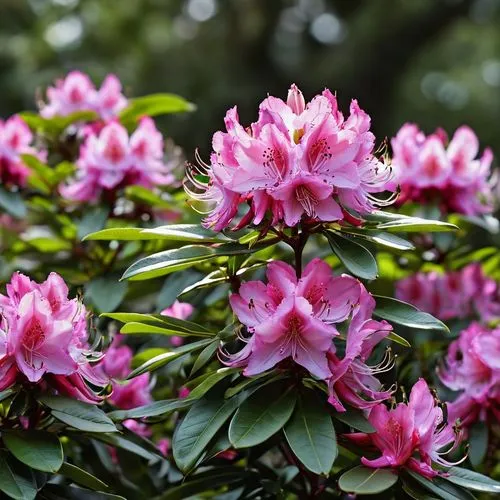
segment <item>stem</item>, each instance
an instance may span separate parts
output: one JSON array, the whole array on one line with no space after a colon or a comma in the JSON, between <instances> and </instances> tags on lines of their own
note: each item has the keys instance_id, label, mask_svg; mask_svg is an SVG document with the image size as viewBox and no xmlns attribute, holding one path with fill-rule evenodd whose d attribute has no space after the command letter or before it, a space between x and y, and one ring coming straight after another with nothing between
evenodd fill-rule
<instances>
[{"instance_id":1,"label":"stem","mask_svg":"<svg viewBox=\"0 0 500 500\"><path fill-rule=\"evenodd\" d=\"M303 251L308 239L309 234L303 229L301 233L297 235L292 247L294 251L295 257L295 267L297 279L301 279L302 269L302 257Z\"/></svg>"}]
</instances>

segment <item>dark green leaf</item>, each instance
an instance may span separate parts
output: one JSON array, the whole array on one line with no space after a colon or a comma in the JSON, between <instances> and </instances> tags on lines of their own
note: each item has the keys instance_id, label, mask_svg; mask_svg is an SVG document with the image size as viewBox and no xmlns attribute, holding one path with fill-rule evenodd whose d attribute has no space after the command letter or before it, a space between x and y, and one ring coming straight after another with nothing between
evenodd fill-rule
<instances>
[{"instance_id":1,"label":"dark green leaf","mask_svg":"<svg viewBox=\"0 0 500 500\"><path fill-rule=\"evenodd\" d=\"M12 430L2 432L2 438L4 443L9 450L19 461L32 468L46 472L57 472L63 462L63 452L61 444L58 437L54 434L48 432L36 430Z\"/></svg>"},{"instance_id":2,"label":"dark green leaf","mask_svg":"<svg viewBox=\"0 0 500 500\"><path fill-rule=\"evenodd\" d=\"M151 442L124 428L122 431L123 434L116 433L110 434L106 433L94 434L89 434L94 438L107 444L127 451L143 458L149 461L156 461L161 458L160 452Z\"/></svg>"},{"instance_id":3,"label":"dark green leaf","mask_svg":"<svg viewBox=\"0 0 500 500\"><path fill-rule=\"evenodd\" d=\"M158 239L174 241L201 243L218 243L230 242L231 240L222 233L217 233L209 229L204 228L198 224L180 224L176 225L169 225L148 229L141 231L145 234L151 234L156 235Z\"/></svg>"},{"instance_id":4,"label":"dark green leaf","mask_svg":"<svg viewBox=\"0 0 500 500\"><path fill-rule=\"evenodd\" d=\"M457 467L452 467L447 471L448 473L445 479L468 489L477 491L495 493L500 494L500 482L494 480L480 473Z\"/></svg>"},{"instance_id":5,"label":"dark green leaf","mask_svg":"<svg viewBox=\"0 0 500 500\"><path fill-rule=\"evenodd\" d=\"M403 251L415 249L415 246L409 241L393 234L385 232L365 229L346 228L342 228L342 232L346 232L381 246Z\"/></svg>"},{"instance_id":6,"label":"dark green leaf","mask_svg":"<svg viewBox=\"0 0 500 500\"><path fill-rule=\"evenodd\" d=\"M111 312L117 308L122 302L128 290L128 283L123 281L119 281L119 277L115 274L111 273L106 275L95 278L86 284L85 289L85 295L100 312L107 311Z\"/></svg>"},{"instance_id":7,"label":"dark green leaf","mask_svg":"<svg viewBox=\"0 0 500 500\"><path fill-rule=\"evenodd\" d=\"M102 481L96 477L84 470L72 464L64 462L58 472L75 483L88 488L99 491L104 491L108 489L108 486Z\"/></svg>"},{"instance_id":8,"label":"dark green leaf","mask_svg":"<svg viewBox=\"0 0 500 500\"><path fill-rule=\"evenodd\" d=\"M88 235L94 233L103 229L106 224L107 218L109 214L109 209L105 207L100 206L98 207L94 207L87 211L80 221L77 222L78 227L77 236L78 239L84 239Z\"/></svg>"},{"instance_id":9,"label":"dark green leaf","mask_svg":"<svg viewBox=\"0 0 500 500\"><path fill-rule=\"evenodd\" d=\"M192 368L190 376L194 374L206 365L213 357L217 351L220 343L219 339L217 339L205 347L201 352L197 358Z\"/></svg>"},{"instance_id":10,"label":"dark green leaf","mask_svg":"<svg viewBox=\"0 0 500 500\"><path fill-rule=\"evenodd\" d=\"M435 495L444 500L475 500L474 496L466 490L437 476L431 480L428 479L411 470L404 471L411 476L414 480L430 492Z\"/></svg>"},{"instance_id":11,"label":"dark green leaf","mask_svg":"<svg viewBox=\"0 0 500 500\"><path fill-rule=\"evenodd\" d=\"M240 371L241 369L237 367L233 368L228 367L224 367L219 369L213 373L209 375L198 385L191 391L189 395L189 399L196 399L200 398L220 381Z\"/></svg>"},{"instance_id":12,"label":"dark green leaf","mask_svg":"<svg viewBox=\"0 0 500 500\"><path fill-rule=\"evenodd\" d=\"M442 322L433 316L427 313L421 311L412 305L399 300L388 297L374 295L376 302L376 307L373 314L378 317L386 320L390 322L416 329L441 330L449 333L448 327Z\"/></svg>"},{"instance_id":13,"label":"dark green leaf","mask_svg":"<svg viewBox=\"0 0 500 500\"><path fill-rule=\"evenodd\" d=\"M377 276L378 271L376 261L372 254L362 245L337 233L328 230L325 234L329 242L332 249L347 269L351 273L358 277L369 280L374 280Z\"/></svg>"},{"instance_id":14,"label":"dark green leaf","mask_svg":"<svg viewBox=\"0 0 500 500\"><path fill-rule=\"evenodd\" d=\"M380 211L364 216L367 221L375 224L376 229L385 231L396 232L433 232L454 231L458 229L458 227L452 224L446 222L435 220L429 220L416 217L411 217L399 214L388 213Z\"/></svg>"},{"instance_id":15,"label":"dark green leaf","mask_svg":"<svg viewBox=\"0 0 500 500\"><path fill-rule=\"evenodd\" d=\"M88 404L69 398L57 396L42 396L39 401L51 409L51 412L54 417L64 423L76 429L91 432L113 432L117 430L113 423L102 410L93 405Z\"/></svg>"},{"instance_id":16,"label":"dark green leaf","mask_svg":"<svg viewBox=\"0 0 500 500\"><path fill-rule=\"evenodd\" d=\"M294 387L285 388L282 384L273 384L256 391L241 405L232 419L229 429L229 439L235 448L246 448L258 445L265 441L281 429L289 420L295 407L296 395Z\"/></svg>"},{"instance_id":17,"label":"dark green leaf","mask_svg":"<svg viewBox=\"0 0 500 500\"><path fill-rule=\"evenodd\" d=\"M34 500L37 494L37 486L32 471L13 459L5 450L0 450L0 490L11 498L18 500Z\"/></svg>"},{"instance_id":18,"label":"dark green leaf","mask_svg":"<svg viewBox=\"0 0 500 500\"><path fill-rule=\"evenodd\" d=\"M346 412L335 412L333 417L342 422L355 429L365 433L371 433L376 432L374 428L367 419L364 415L362 411L346 406Z\"/></svg>"},{"instance_id":19,"label":"dark green leaf","mask_svg":"<svg viewBox=\"0 0 500 500\"><path fill-rule=\"evenodd\" d=\"M376 469L370 468L360 465L344 473L339 480L339 487L344 491L348 493L353 493L363 495L368 495L380 493L390 488L397 482L398 478L397 474L390 469Z\"/></svg>"},{"instance_id":20,"label":"dark green leaf","mask_svg":"<svg viewBox=\"0 0 500 500\"><path fill-rule=\"evenodd\" d=\"M486 454L488 446L488 436L489 434L487 425L483 422L477 422L470 428L468 440L469 444L469 459L472 465L475 467L481 464Z\"/></svg>"},{"instance_id":21,"label":"dark green leaf","mask_svg":"<svg viewBox=\"0 0 500 500\"><path fill-rule=\"evenodd\" d=\"M128 410L118 410L108 413L108 417L117 421L122 421L128 419L136 419L140 418L160 416L160 415L165 416L175 411L187 408L193 404L193 400L189 399L172 399L170 400L162 400L140 407L135 408Z\"/></svg>"},{"instance_id":22,"label":"dark green leaf","mask_svg":"<svg viewBox=\"0 0 500 500\"><path fill-rule=\"evenodd\" d=\"M26 206L22 197L19 192L12 192L7 190L2 186L0 186L0 207L14 217L21 219L26 217L27 213Z\"/></svg>"},{"instance_id":23,"label":"dark green leaf","mask_svg":"<svg viewBox=\"0 0 500 500\"><path fill-rule=\"evenodd\" d=\"M335 430L330 416L313 391L308 390L301 395L291 418L284 430L287 441L295 455L308 469L317 474L329 474L338 453Z\"/></svg>"}]
</instances>

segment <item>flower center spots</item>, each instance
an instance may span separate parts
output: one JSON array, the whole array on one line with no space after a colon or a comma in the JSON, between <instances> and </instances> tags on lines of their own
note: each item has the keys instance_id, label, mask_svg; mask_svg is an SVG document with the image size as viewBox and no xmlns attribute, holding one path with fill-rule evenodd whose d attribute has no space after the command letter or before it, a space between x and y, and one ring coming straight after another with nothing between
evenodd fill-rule
<instances>
[{"instance_id":1,"label":"flower center spots","mask_svg":"<svg viewBox=\"0 0 500 500\"><path fill-rule=\"evenodd\" d=\"M314 284L308 291L305 297L308 301L309 303L313 304L321 300L328 302L326 299L322 299L323 294L324 290L324 285L321 281L319 284Z\"/></svg>"},{"instance_id":2,"label":"flower center spots","mask_svg":"<svg viewBox=\"0 0 500 500\"><path fill-rule=\"evenodd\" d=\"M104 153L106 158L110 160L113 163L117 163L121 161L124 157L124 153L123 149L121 145L115 138L111 138L106 148Z\"/></svg>"},{"instance_id":3,"label":"flower center spots","mask_svg":"<svg viewBox=\"0 0 500 500\"><path fill-rule=\"evenodd\" d=\"M427 176L433 178L437 177L439 175L441 168L437 159L433 157L432 157L425 162L424 167L424 171Z\"/></svg>"},{"instance_id":4,"label":"flower center spots","mask_svg":"<svg viewBox=\"0 0 500 500\"><path fill-rule=\"evenodd\" d=\"M35 351L43 342L45 338L44 332L38 320L34 319L26 330L25 330L22 342L23 347L27 350L31 352Z\"/></svg>"},{"instance_id":5,"label":"flower center spots","mask_svg":"<svg viewBox=\"0 0 500 500\"><path fill-rule=\"evenodd\" d=\"M286 158L282 150L275 149L269 148L264 151L263 156L263 164L264 168L268 170L271 176L277 180L275 187L278 185L278 181L282 180L285 173L286 167Z\"/></svg>"},{"instance_id":6,"label":"flower center spots","mask_svg":"<svg viewBox=\"0 0 500 500\"><path fill-rule=\"evenodd\" d=\"M14 133L11 137L9 141L9 144L11 148L15 150L19 147L21 143L21 139L19 133Z\"/></svg>"},{"instance_id":7,"label":"flower center spots","mask_svg":"<svg viewBox=\"0 0 500 500\"><path fill-rule=\"evenodd\" d=\"M69 93L69 97L71 102L76 104L82 102L83 100L83 93L77 88L72 88L70 92Z\"/></svg>"},{"instance_id":8,"label":"flower center spots","mask_svg":"<svg viewBox=\"0 0 500 500\"><path fill-rule=\"evenodd\" d=\"M400 435L402 431L402 427L400 423L392 417L388 420L388 421L386 425L387 430L393 435L395 436Z\"/></svg>"},{"instance_id":9,"label":"flower center spots","mask_svg":"<svg viewBox=\"0 0 500 500\"><path fill-rule=\"evenodd\" d=\"M57 297L54 297L50 298L49 302L52 312L54 312L58 311L61 305L61 301L56 298Z\"/></svg>"},{"instance_id":10,"label":"flower center spots","mask_svg":"<svg viewBox=\"0 0 500 500\"><path fill-rule=\"evenodd\" d=\"M296 189L295 193L297 201L301 204L303 208L309 217L315 217L316 214L315 207L318 203L318 201L312 192L304 185L299 185Z\"/></svg>"},{"instance_id":11,"label":"flower center spots","mask_svg":"<svg viewBox=\"0 0 500 500\"><path fill-rule=\"evenodd\" d=\"M311 147L309 153L309 160L312 171L320 169L324 164L326 162L332 158L331 148L327 143L326 139L323 138L315 142ZM328 173L329 169L326 170Z\"/></svg>"}]
</instances>

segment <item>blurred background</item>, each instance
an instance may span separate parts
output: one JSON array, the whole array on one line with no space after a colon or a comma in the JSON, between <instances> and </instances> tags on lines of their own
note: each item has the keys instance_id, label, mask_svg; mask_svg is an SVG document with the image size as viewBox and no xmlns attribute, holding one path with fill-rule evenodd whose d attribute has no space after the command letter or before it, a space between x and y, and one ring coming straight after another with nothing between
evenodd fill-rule
<instances>
[{"instance_id":1,"label":"blurred background","mask_svg":"<svg viewBox=\"0 0 500 500\"><path fill-rule=\"evenodd\" d=\"M99 83L108 72L115 72L125 85L127 96L137 96L154 92L176 92L198 104L198 111L188 116L176 116L164 120L165 132L185 148L188 158L195 147L207 154L213 132L222 128L225 110L237 103L243 123L249 123L256 118L256 105L268 94L285 97L290 82L298 83L308 98L326 87L337 91L341 104L346 107L352 97L373 117L373 128L379 140L394 134L404 121L416 121L429 133L438 125L449 131L466 122L475 129L484 145L491 145L498 154L497 141L500 136L500 0L95 0L0 0L0 115L4 117L21 110L34 108L34 95L69 70L77 68L87 72Z\"/></svg>"}]
</instances>

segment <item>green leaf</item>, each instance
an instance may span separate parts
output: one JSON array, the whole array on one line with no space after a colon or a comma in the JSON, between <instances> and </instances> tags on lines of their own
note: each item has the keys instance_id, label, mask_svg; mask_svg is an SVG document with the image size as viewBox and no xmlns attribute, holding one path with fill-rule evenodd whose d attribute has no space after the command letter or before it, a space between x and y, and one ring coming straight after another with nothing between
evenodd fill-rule
<instances>
[{"instance_id":1,"label":"green leaf","mask_svg":"<svg viewBox=\"0 0 500 500\"><path fill-rule=\"evenodd\" d=\"M196 402L191 408L182 422L177 428L173 437L173 454L175 462L181 471L185 473L189 471L196 463L198 459L214 436L234 412L241 403L242 399L239 395L226 401L220 397L215 395L210 395Z\"/></svg>"},{"instance_id":2,"label":"green leaf","mask_svg":"<svg viewBox=\"0 0 500 500\"><path fill-rule=\"evenodd\" d=\"M362 411L356 409L345 405L347 411L343 412L334 412L334 418L355 429L365 433L371 433L376 432L374 428L367 419L364 415Z\"/></svg>"},{"instance_id":3,"label":"green leaf","mask_svg":"<svg viewBox=\"0 0 500 500\"><path fill-rule=\"evenodd\" d=\"M37 486L32 471L13 459L6 451L0 449L0 490L11 498L18 500L34 500L37 494Z\"/></svg>"},{"instance_id":4,"label":"green leaf","mask_svg":"<svg viewBox=\"0 0 500 500\"><path fill-rule=\"evenodd\" d=\"M59 439L55 434L43 431L35 430L11 430L2 432L2 438L5 445L9 450L19 461L32 468L46 472L57 472L63 462L63 451Z\"/></svg>"},{"instance_id":5,"label":"green leaf","mask_svg":"<svg viewBox=\"0 0 500 500\"><path fill-rule=\"evenodd\" d=\"M447 472L446 480L471 490L494 493L500 494L500 482L494 480L480 473L457 467L451 467Z\"/></svg>"},{"instance_id":6,"label":"green leaf","mask_svg":"<svg viewBox=\"0 0 500 500\"><path fill-rule=\"evenodd\" d=\"M117 495L100 491L94 491L73 485L69 486L53 484L51 483L46 486L43 490L43 498L47 500L65 500L69 499L88 500L126 500L124 497Z\"/></svg>"},{"instance_id":7,"label":"green leaf","mask_svg":"<svg viewBox=\"0 0 500 500\"><path fill-rule=\"evenodd\" d=\"M154 191L143 186L135 185L125 187L125 197L139 204L145 204L152 207L170 210L175 210L173 203L164 198L164 193Z\"/></svg>"},{"instance_id":8,"label":"green leaf","mask_svg":"<svg viewBox=\"0 0 500 500\"><path fill-rule=\"evenodd\" d=\"M196 399L200 398L220 381L240 371L241 369L238 367L231 368L229 367L223 367L225 368L220 368L213 373L209 375L198 385L191 391L188 398L191 399Z\"/></svg>"},{"instance_id":9,"label":"green leaf","mask_svg":"<svg viewBox=\"0 0 500 500\"><path fill-rule=\"evenodd\" d=\"M219 339L217 339L205 347L201 352L197 358L191 370L190 376L194 375L198 371L206 365L213 357L217 351L219 347L220 343Z\"/></svg>"},{"instance_id":10,"label":"green leaf","mask_svg":"<svg viewBox=\"0 0 500 500\"><path fill-rule=\"evenodd\" d=\"M0 207L4 209L8 213L14 217L21 219L26 217L27 213L27 209L23 199L19 192L12 192L7 190L2 186L0 186Z\"/></svg>"},{"instance_id":11,"label":"green leaf","mask_svg":"<svg viewBox=\"0 0 500 500\"><path fill-rule=\"evenodd\" d=\"M416 483L412 482L411 484L405 479L402 486L405 493L411 498L415 500L436 500L436 497L429 495L427 490L426 490L420 485Z\"/></svg>"},{"instance_id":12,"label":"green leaf","mask_svg":"<svg viewBox=\"0 0 500 500\"><path fill-rule=\"evenodd\" d=\"M381 246L403 251L410 250L414 250L415 246L409 241L393 234L385 232L366 229L357 229L348 227L350 228L342 228L342 232L344 232L355 235L360 238L364 239L373 243Z\"/></svg>"},{"instance_id":13,"label":"green leaf","mask_svg":"<svg viewBox=\"0 0 500 500\"><path fill-rule=\"evenodd\" d=\"M101 230L105 227L106 223L109 213L109 209L107 207L100 206L94 207L88 210L82 218L77 223L78 230L77 231L77 238L81 240L84 239L88 235L96 232Z\"/></svg>"},{"instance_id":14,"label":"green leaf","mask_svg":"<svg viewBox=\"0 0 500 500\"><path fill-rule=\"evenodd\" d=\"M180 224L176 225L170 225L162 226L155 228L145 229L141 232L144 234L151 234L156 235L158 239L174 241L201 243L219 243L230 242L231 240L221 233L217 233L209 229L203 227L198 224Z\"/></svg>"},{"instance_id":15,"label":"green leaf","mask_svg":"<svg viewBox=\"0 0 500 500\"><path fill-rule=\"evenodd\" d=\"M166 348L152 347L154 348L148 348L135 354L133 358L131 364L132 368L136 368L140 366L151 359L161 354L165 353L170 352L170 349Z\"/></svg>"},{"instance_id":16,"label":"green leaf","mask_svg":"<svg viewBox=\"0 0 500 500\"><path fill-rule=\"evenodd\" d=\"M418 217L412 217L399 214L393 214L379 211L363 217L369 222L375 223L375 228L379 230L394 232L437 232L454 231L460 228L445 221L423 219Z\"/></svg>"},{"instance_id":17,"label":"green leaf","mask_svg":"<svg viewBox=\"0 0 500 500\"><path fill-rule=\"evenodd\" d=\"M127 451L143 458L149 461L156 461L161 458L160 452L156 448L151 442L124 428L122 434L116 433L111 434L107 433L93 434L88 434L92 437L107 444Z\"/></svg>"},{"instance_id":18,"label":"green leaf","mask_svg":"<svg viewBox=\"0 0 500 500\"><path fill-rule=\"evenodd\" d=\"M126 323L121 329L119 333L126 334L153 334L171 336L173 335L178 336L189 336L210 337L214 337L216 333L201 331L187 331L183 329L165 328L160 326L135 322Z\"/></svg>"},{"instance_id":19,"label":"green leaf","mask_svg":"<svg viewBox=\"0 0 500 500\"><path fill-rule=\"evenodd\" d=\"M155 240L159 239L157 236L143 233L143 228L133 228L127 227L125 228L113 228L105 229L92 233L86 235L83 239L83 241L95 240L102 241L111 241L115 240L122 241L151 240Z\"/></svg>"},{"instance_id":20,"label":"green leaf","mask_svg":"<svg viewBox=\"0 0 500 500\"><path fill-rule=\"evenodd\" d=\"M347 269L351 273L363 279L372 280L376 278L378 272L376 260L370 252L362 245L337 233L328 230L325 234L330 244L331 248Z\"/></svg>"},{"instance_id":21,"label":"green leaf","mask_svg":"<svg viewBox=\"0 0 500 500\"><path fill-rule=\"evenodd\" d=\"M173 361L183 355L205 347L213 340L208 339L206 340L202 340L188 344L182 346L154 357L150 359L142 365L137 368L130 373L127 379L131 379L143 373L150 372L158 369Z\"/></svg>"},{"instance_id":22,"label":"green leaf","mask_svg":"<svg viewBox=\"0 0 500 500\"><path fill-rule=\"evenodd\" d=\"M21 118L26 122L31 129L37 131L52 135L59 135L68 127L74 123L79 122L85 122L96 121L99 117L97 113L89 110L90 111L77 111L65 116L55 116L51 118L43 118L38 113L28 112L20 113Z\"/></svg>"},{"instance_id":23,"label":"green leaf","mask_svg":"<svg viewBox=\"0 0 500 500\"><path fill-rule=\"evenodd\" d=\"M86 284L85 289L85 295L99 311L107 311L111 312L117 308L122 302L126 295L128 288L128 283L123 281L119 281L116 274L111 273L106 275L95 278Z\"/></svg>"},{"instance_id":24,"label":"green leaf","mask_svg":"<svg viewBox=\"0 0 500 500\"><path fill-rule=\"evenodd\" d=\"M152 117L165 114L185 112L190 112L195 110L196 106L178 95L167 93L157 93L135 98L129 100L129 104L119 115L120 121L124 124L129 124L138 121L141 117L146 116Z\"/></svg>"},{"instance_id":25,"label":"green leaf","mask_svg":"<svg viewBox=\"0 0 500 500\"><path fill-rule=\"evenodd\" d=\"M477 422L470 428L468 437L469 447L469 459L472 465L476 467L481 464L486 454L488 446L488 436L489 434L487 425L483 422Z\"/></svg>"},{"instance_id":26,"label":"green leaf","mask_svg":"<svg viewBox=\"0 0 500 500\"><path fill-rule=\"evenodd\" d=\"M430 480L413 471L406 469L405 472L411 476L414 480L430 492L444 500L475 500L475 497L471 493L457 485L445 480L441 477L437 476Z\"/></svg>"},{"instance_id":27,"label":"green leaf","mask_svg":"<svg viewBox=\"0 0 500 500\"><path fill-rule=\"evenodd\" d=\"M308 390L301 395L291 418L284 430L287 441L297 458L311 471L317 474L329 474L338 453L335 430L329 413L319 400L313 391Z\"/></svg>"},{"instance_id":28,"label":"green leaf","mask_svg":"<svg viewBox=\"0 0 500 500\"><path fill-rule=\"evenodd\" d=\"M289 420L293 412L297 398L294 387L285 388L282 384L273 384L256 391L241 405L232 419L229 428L229 439L235 448L248 448L262 443L279 431Z\"/></svg>"},{"instance_id":29,"label":"green leaf","mask_svg":"<svg viewBox=\"0 0 500 500\"><path fill-rule=\"evenodd\" d=\"M392 323L396 323L410 328L432 330L441 330L449 333L448 327L442 322L433 316L427 313L421 311L412 305L402 301L388 297L373 295L376 300L376 307L373 314L378 317L386 320Z\"/></svg>"},{"instance_id":30,"label":"green leaf","mask_svg":"<svg viewBox=\"0 0 500 500\"><path fill-rule=\"evenodd\" d=\"M368 495L380 493L390 488L397 482L398 478L397 474L390 469L376 469L370 468L360 465L344 473L339 480L339 486L344 492L364 495Z\"/></svg>"},{"instance_id":31,"label":"green leaf","mask_svg":"<svg viewBox=\"0 0 500 500\"><path fill-rule=\"evenodd\" d=\"M110 419L117 421L122 421L128 419L135 419L160 416L165 416L175 411L187 408L193 404L193 399L171 399L169 400L162 400L140 407L135 408L128 410L117 410L107 414Z\"/></svg>"},{"instance_id":32,"label":"green leaf","mask_svg":"<svg viewBox=\"0 0 500 500\"><path fill-rule=\"evenodd\" d=\"M50 408L53 416L62 422L76 429L89 432L115 432L117 430L114 424L106 415L103 411L94 405L87 404L70 398L55 396L42 396L39 400L41 403Z\"/></svg>"},{"instance_id":33,"label":"green leaf","mask_svg":"<svg viewBox=\"0 0 500 500\"><path fill-rule=\"evenodd\" d=\"M42 253L56 253L62 251L66 251L70 250L72 246L70 241L54 237L36 237L26 241L27 244Z\"/></svg>"},{"instance_id":34,"label":"green leaf","mask_svg":"<svg viewBox=\"0 0 500 500\"><path fill-rule=\"evenodd\" d=\"M75 483L88 488L99 491L108 489L108 485L96 477L84 470L72 464L64 462L58 472Z\"/></svg>"},{"instance_id":35,"label":"green leaf","mask_svg":"<svg viewBox=\"0 0 500 500\"><path fill-rule=\"evenodd\" d=\"M411 345L406 339L391 331L387 337L385 339L390 340L405 347L411 347Z\"/></svg>"},{"instance_id":36,"label":"green leaf","mask_svg":"<svg viewBox=\"0 0 500 500\"><path fill-rule=\"evenodd\" d=\"M122 279L144 280L161 276L196 265L200 262L216 258L222 256L245 254L249 254L257 250L257 248L249 249L248 247L233 243L228 243L215 246L190 245L179 248L162 251L141 259L137 261L128 268L123 275Z\"/></svg>"}]
</instances>

